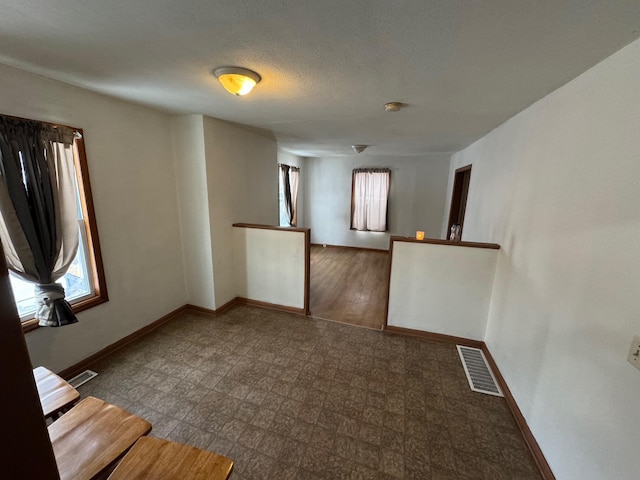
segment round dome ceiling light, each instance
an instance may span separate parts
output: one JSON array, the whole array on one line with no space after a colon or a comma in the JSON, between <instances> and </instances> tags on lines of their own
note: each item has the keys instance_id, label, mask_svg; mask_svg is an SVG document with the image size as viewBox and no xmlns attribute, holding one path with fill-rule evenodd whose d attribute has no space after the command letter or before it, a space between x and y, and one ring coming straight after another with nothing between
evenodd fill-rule
<instances>
[{"instance_id":1,"label":"round dome ceiling light","mask_svg":"<svg viewBox=\"0 0 640 480\"><path fill-rule=\"evenodd\" d=\"M384 105L386 113L387 112L396 112L401 110L404 106L404 104L400 102L389 102Z\"/></svg>"},{"instance_id":2,"label":"round dome ceiling light","mask_svg":"<svg viewBox=\"0 0 640 480\"><path fill-rule=\"evenodd\" d=\"M261 78L259 74L249 69L238 67L227 66L216 68L213 73L227 91L232 94L238 96L246 95L254 88L256 84L260 82Z\"/></svg>"}]
</instances>

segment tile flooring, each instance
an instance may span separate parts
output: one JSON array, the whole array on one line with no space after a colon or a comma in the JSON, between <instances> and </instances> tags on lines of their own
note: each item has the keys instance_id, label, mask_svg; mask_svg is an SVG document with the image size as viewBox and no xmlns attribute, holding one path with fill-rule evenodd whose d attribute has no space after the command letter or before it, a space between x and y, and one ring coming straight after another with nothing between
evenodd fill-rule
<instances>
[{"instance_id":1,"label":"tile flooring","mask_svg":"<svg viewBox=\"0 0 640 480\"><path fill-rule=\"evenodd\" d=\"M261 479L492 479L537 479L541 478L503 399L470 392L455 346L294 315L240 305L217 317L187 313L92 366L100 375L79 388L82 396L92 395L116 404L152 422L152 435L193 445L230 457L235 463L232 480Z\"/></svg>"}]
</instances>

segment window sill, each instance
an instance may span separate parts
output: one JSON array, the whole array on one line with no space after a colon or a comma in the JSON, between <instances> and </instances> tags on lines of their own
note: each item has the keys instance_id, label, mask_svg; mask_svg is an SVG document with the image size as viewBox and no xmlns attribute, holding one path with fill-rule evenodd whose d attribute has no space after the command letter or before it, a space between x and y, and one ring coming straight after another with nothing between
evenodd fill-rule
<instances>
[{"instance_id":1,"label":"window sill","mask_svg":"<svg viewBox=\"0 0 640 480\"><path fill-rule=\"evenodd\" d=\"M102 295L97 295L90 298L85 299L72 304L72 311L76 314L84 310L86 310L108 301L108 298L106 294ZM38 321L34 318L29 319L21 321L22 329L23 333L27 333L35 330L39 328Z\"/></svg>"},{"instance_id":2,"label":"window sill","mask_svg":"<svg viewBox=\"0 0 640 480\"><path fill-rule=\"evenodd\" d=\"M363 230L359 230L356 228L351 227L350 230L356 232L360 232L379 233L387 233L391 230L388 229L384 230L369 230L367 229Z\"/></svg>"}]
</instances>

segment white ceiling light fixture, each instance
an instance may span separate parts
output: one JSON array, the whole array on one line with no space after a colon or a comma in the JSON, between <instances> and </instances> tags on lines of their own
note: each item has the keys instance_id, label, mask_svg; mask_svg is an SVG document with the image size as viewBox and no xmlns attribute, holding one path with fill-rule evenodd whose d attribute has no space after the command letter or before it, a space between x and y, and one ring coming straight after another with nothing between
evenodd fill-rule
<instances>
[{"instance_id":1,"label":"white ceiling light fixture","mask_svg":"<svg viewBox=\"0 0 640 480\"><path fill-rule=\"evenodd\" d=\"M386 113L387 112L396 112L401 110L404 106L404 104L400 102L389 102L384 105Z\"/></svg>"},{"instance_id":2,"label":"white ceiling light fixture","mask_svg":"<svg viewBox=\"0 0 640 480\"><path fill-rule=\"evenodd\" d=\"M352 145L352 149L357 153L359 154L363 152L368 146L369 145Z\"/></svg>"},{"instance_id":3,"label":"white ceiling light fixture","mask_svg":"<svg viewBox=\"0 0 640 480\"><path fill-rule=\"evenodd\" d=\"M213 73L227 91L232 94L238 96L242 96L251 92L255 85L261 81L261 76L257 73L251 70L240 67L227 66L216 68Z\"/></svg>"}]
</instances>

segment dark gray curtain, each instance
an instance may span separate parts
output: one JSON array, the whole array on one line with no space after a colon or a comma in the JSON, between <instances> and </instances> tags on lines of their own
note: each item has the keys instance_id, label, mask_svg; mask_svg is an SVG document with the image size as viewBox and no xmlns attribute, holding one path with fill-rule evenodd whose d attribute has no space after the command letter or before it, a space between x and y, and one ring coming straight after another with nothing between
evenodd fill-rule
<instances>
[{"instance_id":1,"label":"dark gray curtain","mask_svg":"<svg viewBox=\"0 0 640 480\"><path fill-rule=\"evenodd\" d=\"M290 166L281 163L280 167L280 171L282 180L284 197L284 207L285 215L287 219L289 226L294 226L294 209L292 200L291 189L289 174Z\"/></svg>"},{"instance_id":2,"label":"dark gray curtain","mask_svg":"<svg viewBox=\"0 0 640 480\"><path fill-rule=\"evenodd\" d=\"M55 282L65 273L76 255L78 244L77 208L72 147L74 135L73 130L33 121L14 118L0 115L0 238L3 243L9 268L20 277L35 284L37 310L36 316L41 326L61 326L77 322L69 304L65 299L63 286Z\"/></svg>"}]
</instances>

